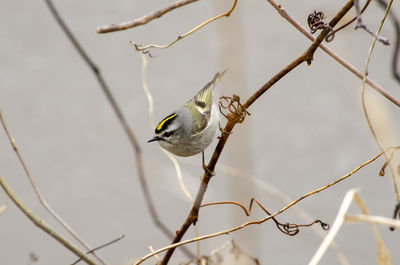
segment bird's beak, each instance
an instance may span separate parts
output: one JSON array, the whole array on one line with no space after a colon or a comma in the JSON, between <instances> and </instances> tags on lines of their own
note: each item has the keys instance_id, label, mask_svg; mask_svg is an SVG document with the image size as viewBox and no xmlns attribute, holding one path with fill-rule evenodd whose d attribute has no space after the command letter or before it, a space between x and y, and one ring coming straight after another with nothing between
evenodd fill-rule
<instances>
[{"instance_id":1,"label":"bird's beak","mask_svg":"<svg viewBox=\"0 0 400 265\"><path fill-rule=\"evenodd\" d=\"M150 143L149 142L157 141L161 140L161 138L157 136L154 137L146 142Z\"/></svg>"}]
</instances>

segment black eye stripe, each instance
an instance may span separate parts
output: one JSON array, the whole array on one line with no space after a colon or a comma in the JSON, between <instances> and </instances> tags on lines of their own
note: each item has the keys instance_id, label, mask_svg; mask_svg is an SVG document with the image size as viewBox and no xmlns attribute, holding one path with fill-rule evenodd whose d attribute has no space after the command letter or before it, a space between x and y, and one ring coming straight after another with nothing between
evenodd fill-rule
<instances>
[{"instance_id":1,"label":"black eye stripe","mask_svg":"<svg viewBox=\"0 0 400 265\"><path fill-rule=\"evenodd\" d=\"M167 137L171 136L174 132L175 131L166 131L168 132L164 132L162 135L163 137Z\"/></svg>"}]
</instances>

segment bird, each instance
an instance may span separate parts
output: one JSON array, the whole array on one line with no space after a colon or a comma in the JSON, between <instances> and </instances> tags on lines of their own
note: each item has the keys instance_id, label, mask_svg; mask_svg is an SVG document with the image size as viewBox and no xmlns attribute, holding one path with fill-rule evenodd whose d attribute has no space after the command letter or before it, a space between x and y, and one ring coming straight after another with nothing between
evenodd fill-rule
<instances>
[{"instance_id":1,"label":"bird","mask_svg":"<svg viewBox=\"0 0 400 265\"><path fill-rule=\"evenodd\" d=\"M225 74L227 69L220 73L216 73L213 79L209 82L192 98L169 115L160 121L155 129L153 138L147 141L151 142L157 141L162 148L178 156L186 157L195 155L202 152L203 158L203 168L205 167L204 162L204 151L211 143L215 137L219 124L219 112L217 104L213 99L213 92L215 87Z\"/></svg>"}]
</instances>

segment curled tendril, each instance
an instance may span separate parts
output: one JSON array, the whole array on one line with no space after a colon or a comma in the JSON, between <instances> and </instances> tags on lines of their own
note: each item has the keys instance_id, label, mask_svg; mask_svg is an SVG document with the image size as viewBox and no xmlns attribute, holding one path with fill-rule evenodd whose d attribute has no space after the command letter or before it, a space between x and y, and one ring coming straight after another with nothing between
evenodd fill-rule
<instances>
[{"instance_id":1,"label":"curled tendril","mask_svg":"<svg viewBox=\"0 0 400 265\"><path fill-rule=\"evenodd\" d=\"M325 223L320 220L315 220L314 222L307 224L286 223L282 223L280 222L273 216L271 214L263 205L254 198L252 198L249 205L248 209L240 203L233 201L216 202L208 203L201 205L201 207L209 206L214 205L218 205L229 204L239 206L245 212L246 216L250 216L252 209L253 204L254 202L267 214L268 214L275 223L279 230L283 233L290 236L294 236L298 234L300 232L300 228L303 227L308 227L313 225L317 223L319 223L324 230L328 230L330 226L326 223Z\"/></svg>"},{"instance_id":2,"label":"curled tendril","mask_svg":"<svg viewBox=\"0 0 400 265\"><path fill-rule=\"evenodd\" d=\"M285 223L287 224L276 223L276 224L280 231L290 236L294 236L298 234L300 232L299 227L300 226L294 223Z\"/></svg>"},{"instance_id":3,"label":"curled tendril","mask_svg":"<svg viewBox=\"0 0 400 265\"><path fill-rule=\"evenodd\" d=\"M220 97L219 105L219 109L222 115L230 121L237 123L242 123L247 115L251 115L243 106L240 102L240 98L238 95L234 95L231 97L224 96ZM228 113L226 113L222 110L228 110Z\"/></svg>"},{"instance_id":4,"label":"curled tendril","mask_svg":"<svg viewBox=\"0 0 400 265\"><path fill-rule=\"evenodd\" d=\"M324 13L321 11L318 12L314 10L308 17L307 21L310 28L311 35L312 34L314 34L317 30L324 29L328 29L332 30L331 26L326 23L323 21L325 17ZM333 31L327 35L325 39L328 42L332 41L334 38L334 33Z\"/></svg>"},{"instance_id":5,"label":"curled tendril","mask_svg":"<svg viewBox=\"0 0 400 265\"><path fill-rule=\"evenodd\" d=\"M150 48L145 48L143 45L137 44L132 41L130 43L135 47L136 51L141 52L145 55L149 55L150 58L154 58L157 56L153 56L150 51Z\"/></svg>"}]
</instances>

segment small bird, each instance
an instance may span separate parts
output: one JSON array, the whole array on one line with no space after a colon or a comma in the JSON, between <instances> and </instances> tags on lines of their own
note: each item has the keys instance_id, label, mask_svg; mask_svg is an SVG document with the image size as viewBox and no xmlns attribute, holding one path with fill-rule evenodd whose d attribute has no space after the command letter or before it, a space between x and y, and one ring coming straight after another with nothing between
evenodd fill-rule
<instances>
[{"instance_id":1,"label":"small bird","mask_svg":"<svg viewBox=\"0 0 400 265\"><path fill-rule=\"evenodd\" d=\"M162 148L167 150L176 155L185 157L194 155L204 151L210 145L216 134L219 124L219 116L217 104L213 100L213 91L215 86L228 70L226 70L221 73L217 73L212 80L199 91L193 98L166 117L158 124L155 130L155 136L147 142L157 141ZM204 165L204 152L203 154L203 167Z\"/></svg>"}]
</instances>

